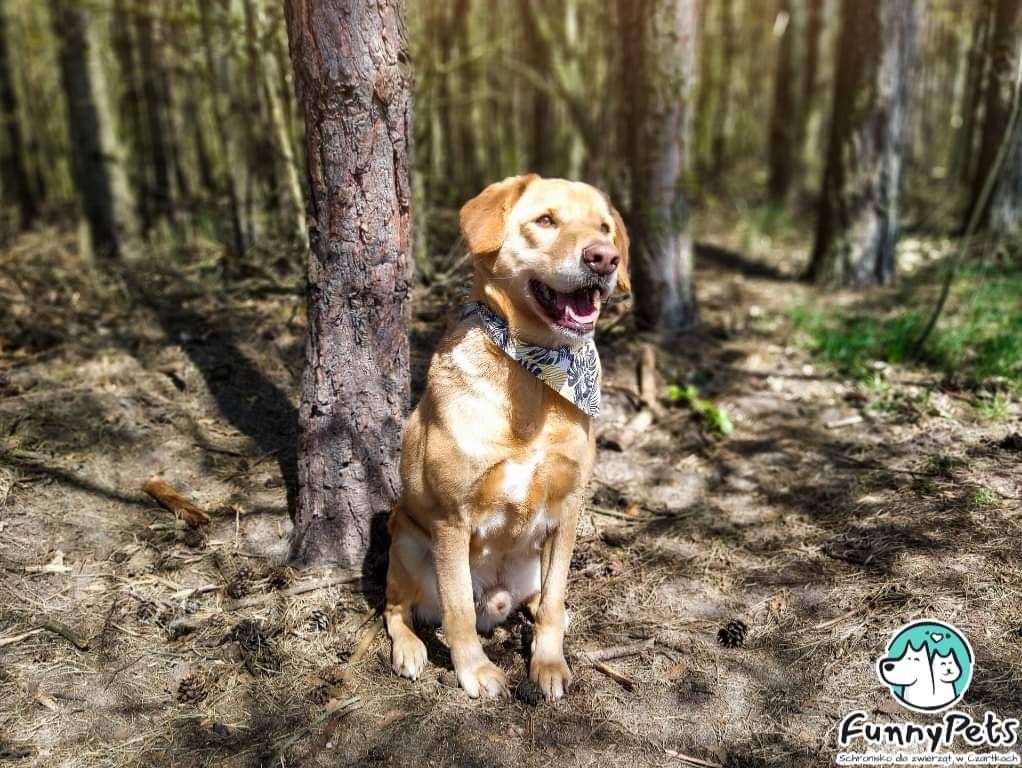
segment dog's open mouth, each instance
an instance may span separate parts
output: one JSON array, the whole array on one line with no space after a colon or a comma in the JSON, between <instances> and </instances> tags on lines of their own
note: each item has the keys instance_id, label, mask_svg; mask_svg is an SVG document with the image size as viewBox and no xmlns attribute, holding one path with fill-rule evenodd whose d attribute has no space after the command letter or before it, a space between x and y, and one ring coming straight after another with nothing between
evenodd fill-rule
<instances>
[{"instance_id":1,"label":"dog's open mouth","mask_svg":"<svg viewBox=\"0 0 1022 768\"><path fill-rule=\"evenodd\" d=\"M581 288L569 293L557 291L537 280L531 280L529 284L531 292L548 319L555 325L573 332L585 333L593 330L603 298L600 289L595 287Z\"/></svg>"}]
</instances>

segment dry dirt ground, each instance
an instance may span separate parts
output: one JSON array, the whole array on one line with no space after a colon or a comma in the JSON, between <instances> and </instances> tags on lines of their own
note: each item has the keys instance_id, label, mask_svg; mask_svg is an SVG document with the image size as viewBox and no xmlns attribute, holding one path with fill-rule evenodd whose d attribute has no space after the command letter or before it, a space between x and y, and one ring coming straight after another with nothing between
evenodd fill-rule
<instances>
[{"instance_id":1,"label":"dry dirt ground","mask_svg":"<svg viewBox=\"0 0 1022 768\"><path fill-rule=\"evenodd\" d=\"M668 406L621 451L621 427L635 417L639 345L630 339L624 307L614 308L600 338L608 388L590 513L572 566L568 647L577 682L558 705L531 704L524 686L510 702L473 702L451 684L450 662L440 637L429 632L432 666L419 682L400 680L388 672L386 639L373 634L377 587L357 581L295 593L325 576L282 569L290 530L287 496L294 479L295 396L302 354L302 312L291 295L205 294L188 287L210 281L202 258L194 272L171 277L150 263L114 280L78 262L71 238L47 232L20 239L0 260L0 762L16 766L307 766L320 765L573 766L825 766L834 761L836 723L850 709L863 708L882 722L903 716L872 671L890 633L908 620L931 615L964 630L976 651L976 676L961 709L1021 715L1020 454L998 444L1021 425L1017 404L991 423L980 418L966 393L943 390L935 374L889 367L884 398L813 363L790 327L788 308L813 299L781 255L753 260L721 247L700 249L698 286L705 325L699 333L657 346L658 385L692 382L731 413L735 434L719 440L686 409ZM413 337L417 381L459 288L419 292ZM213 514L203 536L190 533L139 489L157 474ZM485 642L514 685L523 681L529 625L518 619ZM620 680L595 667L583 652L624 645L636 653L604 662ZM748 626L742 647L722 648L717 631L734 618ZM51 619L73 632L39 629Z\"/></svg>"}]
</instances>

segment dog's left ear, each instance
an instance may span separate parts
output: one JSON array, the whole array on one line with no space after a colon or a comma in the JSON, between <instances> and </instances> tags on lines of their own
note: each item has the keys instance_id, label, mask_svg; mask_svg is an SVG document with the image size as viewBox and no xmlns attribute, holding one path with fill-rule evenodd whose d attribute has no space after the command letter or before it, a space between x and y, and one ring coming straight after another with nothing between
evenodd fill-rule
<instances>
[{"instance_id":1,"label":"dog's left ear","mask_svg":"<svg viewBox=\"0 0 1022 768\"><path fill-rule=\"evenodd\" d=\"M539 178L535 173L507 178L501 181L491 184L475 197L468 201L460 210L460 229L471 253L477 255L487 254L499 250L503 243L505 235L505 225L508 212L520 198L529 184Z\"/></svg>"},{"instance_id":2,"label":"dog's left ear","mask_svg":"<svg viewBox=\"0 0 1022 768\"><path fill-rule=\"evenodd\" d=\"M614 242L620 254L620 262L618 268L618 279L617 284L621 291L627 293L631 292L629 268L629 237L622 216L610 201L608 196L607 201L614 224L615 230Z\"/></svg>"}]
</instances>

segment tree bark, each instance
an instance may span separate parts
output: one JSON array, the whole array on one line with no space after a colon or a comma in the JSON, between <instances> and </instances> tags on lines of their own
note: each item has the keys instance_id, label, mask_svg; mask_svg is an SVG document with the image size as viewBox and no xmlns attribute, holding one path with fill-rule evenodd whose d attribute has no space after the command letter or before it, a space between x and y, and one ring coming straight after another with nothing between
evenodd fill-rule
<instances>
[{"instance_id":1,"label":"tree bark","mask_svg":"<svg viewBox=\"0 0 1022 768\"><path fill-rule=\"evenodd\" d=\"M385 521L399 490L398 460L402 427L409 400L408 304L411 286L410 177L411 160L412 80L402 0L286 0L286 16L299 99L304 111L311 197L306 366L301 388L299 483L292 558L301 563L332 562L348 568L372 567L376 550L375 532Z\"/></svg>"},{"instance_id":2,"label":"tree bark","mask_svg":"<svg viewBox=\"0 0 1022 768\"><path fill-rule=\"evenodd\" d=\"M809 277L819 283L847 286L861 286L887 283L894 277L900 189L906 133L906 114L909 101L907 84L911 75L920 10L919 0L904 0L895 4L884 0L843 0L842 23L835 77L835 94L825 174L819 206L818 224Z\"/></svg>"},{"instance_id":3,"label":"tree bark","mask_svg":"<svg viewBox=\"0 0 1022 768\"><path fill-rule=\"evenodd\" d=\"M965 221L969 220L979 202L980 192L993 166L1008 127L1012 106L1012 99L1015 71L1019 54L1019 45L1022 40L1022 0L995 0L986 56L988 61L988 77L985 90L985 108L980 147L973 179L970 202ZM998 195L996 191L986 209L980 212L980 228L984 229L989 225L992 206ZM1010 170L1014 157L1009 155L1005 169Z\"/></svg>"},{"instance_id":4,"label":"tree bark","mask_svg":"<svg viewBox=\"0 0 1022 768\"><path fill-rule=\"evenodd\" d=\"M623 107L622 121L625 152L631 171L630 198L627 213L628 226L632 242L635 319L639 328L672 331L689 329L699 318L692 283L692 245L687 232L688 206L683 184L689 156L689 108L695 71L696 0L619 0L619 11L624 41L620 79Z\"/></svg>"},{"instance_id":5,"label":"tree bark","mask_svg":"<svg viewBox=\"0 0 1022 768\"><path fill-rule=\"evenodd\" d=\"M122 256L124 244L135 233L135 222L119 145L113 131L113 115L98 59L98 52L90 35L89 20L81 5L73 0L50 0L54 33L58 41L59 68L67 105L74 182L88 226L93 254L102 258Z\"/></svg>"},{"instance_id":6,"label":"tree bark","mask_svg":"<svg viewBox=\"0 0 1022 768\"><path fill-rule=\"evenodd\" d=\"M153 184L143 192L148 199L145 209L152 212L154 219L169 219L172 213L173 200L170 162L165 139L165 122L160 55L160 43L152 16L152 8L136 8L135 15L136 33L138 44L141 88L146 126L148 158L153 170Z\"/></svg>"},{"instance_id":7,"label":"tree bark","mask_svg":"<svg viewBox=\"0 0 1022 768\"><path fill-rule=\"evenodd\" d=\"M720 14L721 53L719 72L719 89L712 141L712 167L715 174L720 176L726 169L728 164L726 159L729 129L731 96L733 88L732 74L739 49L737 33L734 21L734 11L731 0L720 0Z\"/></svg>"},{"instance_id":8,"label":"tree bark","mask_svg":"<svg viewBox=\"0 0 1022 768\"><path fill-rule=\"evenodd\" d=\"M0 119L3 123L2 130L2 139L5 143L0 161L4 196L18 207L20 226L24 229L30 227L38 212L37 204L25 164L25 149L22 134L17 100L8 53L5 3L0 2Z\"/></svg>"}]
</instances>

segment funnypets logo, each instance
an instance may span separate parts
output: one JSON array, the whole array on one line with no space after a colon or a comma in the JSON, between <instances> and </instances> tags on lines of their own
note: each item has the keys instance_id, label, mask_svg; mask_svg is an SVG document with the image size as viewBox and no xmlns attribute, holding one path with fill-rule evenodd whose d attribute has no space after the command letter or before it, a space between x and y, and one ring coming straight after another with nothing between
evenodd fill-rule
<instances>
[{"instance_id":1,"label":"funnypets logo","mask_svg":"<svg viewBox=\"0 0 1022 768\"><path fill-rule=\"evenodd\" d=\"M900 629L889 641L886 654L877 661L877 672L881 682L887 685L896 699L905 707L918 712L939 712L949 708L961 700L971 682L973 665L973 651L966 638L952 626L934 621L917 621Z\"/></svg>"},{"instance_id":2,"label":"funnypets logo","mask_svg":"<svg viewBox=\"0 0 1022 768\"><path fill-rule=\"evenodd\" d=\"M962 700L973 678L975 656L970 643L961 631L948 623L927 619L904 625L889 638L885 651L876 662L877 677L900 705L912 712L943 715L940 720L922 723L894 720L870 721L865 710L849 712L838 726L838 747L843 749L861 742L866 751L840 751L835 761L840 765L1022 765L1022 759L1016 751L1005 751L1017 743L1020 723L1017 718L1002 718L988 710L981 721L961 711L948 711Z\"/></svg>"}]
</instances>

